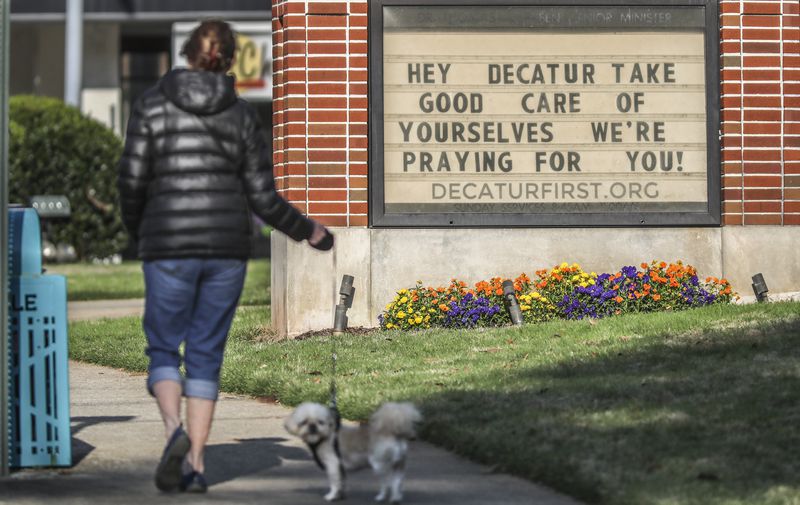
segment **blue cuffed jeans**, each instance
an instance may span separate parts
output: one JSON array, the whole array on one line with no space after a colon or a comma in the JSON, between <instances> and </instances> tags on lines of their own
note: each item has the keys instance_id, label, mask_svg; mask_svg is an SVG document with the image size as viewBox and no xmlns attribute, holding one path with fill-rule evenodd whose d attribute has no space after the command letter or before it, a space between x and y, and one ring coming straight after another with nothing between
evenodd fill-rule
<instances>
[{"instance_id":1,"label":"blue cuffed jeans","mask_svg":"<svg viewBox=\"0 0 800 505\"><path fill-rule=\"evenodd\" d=\"M217 400L219 379L227 337L243 286L246 272L246 261L238 259L179 258L143 261L145 285L145 307L143 326L147 339L146 353L150 359L147 385L149 393L153 394L153 385L163 379L182 383L184 396ZM179 347L184 342L185 380L180 373L181 357Z\"/></svg>"}]
</instances>

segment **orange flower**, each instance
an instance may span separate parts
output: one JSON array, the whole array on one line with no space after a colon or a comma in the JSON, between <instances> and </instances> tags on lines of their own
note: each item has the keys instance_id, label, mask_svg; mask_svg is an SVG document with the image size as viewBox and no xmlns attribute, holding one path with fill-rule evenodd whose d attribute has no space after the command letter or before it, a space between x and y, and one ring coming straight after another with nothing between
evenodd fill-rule
<instances>
[{"instance_id":1,"label":"orange flower","mask_svg":"<svg viewBox=\"0 0 800 505\"><path fill-rule=\"evenodd\" d=\"M640 265L642 269L646 269L648 268L648 264L643 262L643 263L640 264Z\"/></svg>"},{"instance_id":2,"label":"orange flower","mask_svg":"<svg viewBox=\"0 0 800 505\"><path fill-rule=\"evenodd\" d=\"M653 293L652 298L656 301L660 300L661 299L661 295Z\"/></svg>"},{"instance_id":3,"label":"orange flower","mask_svg":"<svg viewBox=\"0 0 800 505\"><path fill-rule=\"evenodd\" d=\"M444 312L445 312L449 311L449 307L445 304L440 304L439 307L440 310Z\"/></svg>"},{"instance_id":4,"label":"orange flower","mask_svg":"<svg viewBox=\"0 0 800 505\"><path fill-rule=\"evenodd\" d=\"M496 294L497 295L502 296L503 292L502 288L497 288L495 292Z\"/></svg>"},{"instance_id":5,"label":"orange flower","mask_svg":"<svg viewBox=\"0 0 800 505\"><path fill-rule=\"evenodd\" d=\"M623 300L624 299L620 296L617 296L615 299L615 300L617 303L621 303Z\"/></svg>"}]
</instances>

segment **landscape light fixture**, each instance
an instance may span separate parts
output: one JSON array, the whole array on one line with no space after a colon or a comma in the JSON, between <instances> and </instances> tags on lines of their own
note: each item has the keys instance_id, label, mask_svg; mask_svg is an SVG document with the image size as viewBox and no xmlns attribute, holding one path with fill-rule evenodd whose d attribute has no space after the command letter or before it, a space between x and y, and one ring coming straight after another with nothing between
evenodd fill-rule
<instances>
[{"instance_id":1,"label":"landscape light fixture","mask_svg":"<svg viewBox=\"0 0 800 505\"><path fill-rule=\"evenodd\" d=\"M514 286L512 280L506 280L502 282L503 294L507 304L512 323L517 326L520 326L524 323L520 306L516 298Z\"/></svg>"},{"instance_id":2,"label":"landscape light fixture","mask_svg":"<svg viewBox=\"0 0 800 505\"><path fill-rule=\"evenodd\" d=\"M768 301L768 288L764 279L762 273L758 273L752 277L752 287L758 302Z\"/></svg>"},{"instance_id":3,"label":"landscape light fixture","mask_svg":"<svg viewBox=\"0 0 800 505\"><path fill-rule=\"evenodd\" d=\"M340 286L339 293L340 297L339 302L335 308L335 315L334 320L333 335L341 335L347 330L347 309L351 307L353 299L355 288L353 287L354 277L350 275L344 275Z\"/></svg>"}]
</instances>

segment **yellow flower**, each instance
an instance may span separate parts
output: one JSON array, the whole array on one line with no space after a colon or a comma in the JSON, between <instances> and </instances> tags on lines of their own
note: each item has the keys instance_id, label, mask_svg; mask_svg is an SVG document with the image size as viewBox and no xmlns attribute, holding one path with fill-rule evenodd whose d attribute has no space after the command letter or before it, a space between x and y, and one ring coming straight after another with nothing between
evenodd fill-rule
<instances>
[{"instance_id":1,"label":"yellow flower","mask_svg":"<svg viewBox=\"0 0 800 505\"><path fill-rule=\"evenodd\" d=\"M385 310L390 311L394 304L393 303L389 303L388 305L387 303Z\"/></svg>"},{"instance_id":2,"label":"yellow flower","mask_svg":"<svg viewBox=\"0 0 800 505\"><path fill-rule=\"evenodd\" d=\"M537 299L540 298L541 298L541 294L538 292L534 292L532 295L532 297Z\"/></svg>"},{"instance_id":3,"label":"yellow flower","mask_svg":"<svg viewBox=\"0 0 800 505\"><path fill-rule=\"evenodd\" d=\"M404 296L400 299L400 303L404 303L408 302L408 298L405 296Z\"/></svg>"},{"instance_id":4,"label":"yellow flower","mask_svg":"<svg viewBox=\"0 0 800 505\"><path fill-rule=\"evenodd\" d=\"M396 317L400 319L402 319L406 317L406 314L402 311L401 311L397 313Z\"/></svg>"},{"instance_id":5,"label":"yellow flower","mask_svg":"<svg viewBox=\"0 0 800 505\"><path fill-rule=\"evenodd\" d=\"M580 276L579 275L575 275L570 279L574 282L578 282L580 280Z\"/></svg>"},{"instance_id":6,"label":"yellow flower","mask_svg":"<svg viewBox=\"0 0 800 505\"><path fill-rule=\"evenodd\" d=\"M563 269L569 268L569 265L565 262L564 262L560 264L560 268Z\"/></svg>"},{"instance_id":7,"label":"yellow flower","mask_svg":"<svg viewBox=\"0 0 800 505\"><path fill-rule=\"evenodd\" d=\"M407 320L408 324L413 326L415 324L415 320L412 318L410 318Z\"/></svg>"},{"instance_id":8,"label":"yellow flower","mask_svg":"<svg viewBox=\"0 0 800 505\"><path fill-rule=\"evenodd\" d=\"M520 306L521 311L527 311L531 309L530 305L522 304Z\"/></svg>"},{"instance_id":9,"label":"yellow flower","mask_svg":"<svg viewBox=\"0 0 800 505\"><path fill-rule=\"evenodd\" d=\"M426 316L425 316L424 320L426 323L430 321L430 316L428 315Z\"/></svg>"},{"instance_id":10,"label":"yellow flower","mask_svg":"<svg viewBox=\"0 0 800 505\"><path fill-rule=\"evenodd\" d=\"M578 285L583 288L584 288L588 287L588 283L586 282L582 282Z\"/></svg>"},{"instance_id":11,"label":"yellow flower","mask_svg":"<svg viewBox=\"0 0 800 505\"><path fill-rule=\"evenodd\" d=\"M590 275L591 277L595 277L596 279L597 275L596 272L591 272Z\"/></svg>"},{"instance_id":12,"label":"yellow flower","mask_svg":"<svg viewBox=\"0 0 800 505\"><path fill-rule=\"evenodd\" d=\"M580 265L576 263L573 263L572 266L573 269L580 269Z\"/></svg>"},{"instance_id":13,"label":"yellow flower","mask_svg":"<svg viewBox=\"0 0 800 505\"><path fill-rule=\"evenodd\" d=\"M409 292L405 289L400 289L402 290L398 291L398 294L403 295L403 294L407 294Z\"/></svg>"},{"instance_id":14,"label":"yellow flower","mask_svg":"<svg viewBox=\"0 0 800 505\"><path fill-rule=\"evenodd\" d=\"M418 324L422 322L423 321L423 317L422 317L418 315L417 317L416 315L415 322Z\"/></svg>"}]
</instances>

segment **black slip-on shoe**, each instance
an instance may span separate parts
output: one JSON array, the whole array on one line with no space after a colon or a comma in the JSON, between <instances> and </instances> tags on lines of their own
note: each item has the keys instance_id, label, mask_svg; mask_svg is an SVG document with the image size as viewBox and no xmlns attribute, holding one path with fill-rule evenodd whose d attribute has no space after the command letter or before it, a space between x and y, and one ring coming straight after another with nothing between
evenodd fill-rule
<instances>
[{"instance_id":1,"label":"black slip-on shoe","mask_svg":"<svg viewBox=\"0 0 800 505\"><path fill-rule=\"evenodd\" d=\"M176 490L182 484L182 466L183 460L190 449L190 441L188 436L180 425L172 434L165 447L160 461L156 470L155 479L155 485L159 490L167 492Z\"/></svg>"},{"instance_id":2,"label":"black slip-on shoe","mask_svg":"<svg viewBox=\"0 0 800 505\"><path fill-rule=\"evenodd\" d=\"M203 493L207 492L208 486L204 478L203 474L193 471L183 475L180 487L181 491L193 493Z\"/></svg>"}]
</instances>

